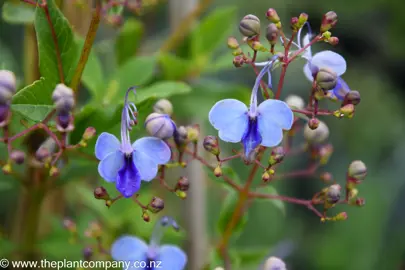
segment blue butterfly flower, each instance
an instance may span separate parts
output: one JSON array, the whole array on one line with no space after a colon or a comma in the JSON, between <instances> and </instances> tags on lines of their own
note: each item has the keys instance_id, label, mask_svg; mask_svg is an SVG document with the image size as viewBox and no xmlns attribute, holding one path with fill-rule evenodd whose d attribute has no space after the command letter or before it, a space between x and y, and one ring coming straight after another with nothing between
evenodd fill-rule
<instances>
[{"instance_id":1,"label":"blue butterfly flower","mask_svg":"<svg viewBox=\"0 0 405 270\"><path fill-rule=\"evenodd\" d=\"M160 246L159 244L164 232L164 229L171 225L178 231L178 227L175 221L169 217L164 217L156 223L149 246L143 240L133 236L122 236L113 243L111 250L112 258L117 261L131 262L129 269L146 269L153 270L155 266L156 269L171 270L181 270L185 268L187 261L187 254L175 245L164 245ZM146 268L134 268L134 262L146 262Z\"/></svg>"},{"instance_id":2,"label":"blue butterfly flower","mask_svg":"<svg viewBox=\"0 0 405 270\"><path fill-rule=\"evenodd\" d=\"M136 106L132 103L128 103L128 94L134 88L129 88L126 93L123 111L121 121L121 142L112 134L104 132L98 137L95 147L95 155L100 161L98 168L99 175L108 182L115 182L117 190L127 199L140 189L141 181L150 181L156 176L158 169L158 165L167 163L170 159L171 155L171 151L165 142L158 138L152 137L146 137L136 140L132 145L130 139L129 132L136 121L135 113L137 112Z\"/></svg>"},{"instance_id":3,"label":"blue butterfly flower","mask_svg":"<svg viewBox=\"0 0 405 270\"><path fill-rule=\"evenodd\" d=\"M249 109L245 104L238 100L234 99L227 99L219 101L213 106L209 113L209 120L212 126L219 131L219 138L224 141L233 143L242 142L244 147L245 157L249 157L250 153L259 145L270 147L278 145L282 140L283 135L282 131L291 129L293 121L293 112L285 102L278 100L269 99L264 101L258 106L257 98L257 94L261 79L267 72L270 76L270 70L273 64L276 59L274 57L261 71L257 77L255 84L252 90L251 99ZM271 77L269 77L269 83L271 89Z\"/></svg>"}]
</instances>

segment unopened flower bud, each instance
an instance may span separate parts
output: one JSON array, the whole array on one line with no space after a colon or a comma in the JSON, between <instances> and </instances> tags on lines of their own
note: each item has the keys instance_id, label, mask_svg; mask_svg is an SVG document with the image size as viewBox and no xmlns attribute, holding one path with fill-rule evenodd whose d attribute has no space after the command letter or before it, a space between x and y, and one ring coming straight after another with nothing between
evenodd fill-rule
<instances>
[{"instance_id":1,"label":"unopened flower bud","mask_svg":"<svg viewBox=\"0 0 405 270\"><path fill-rule=\"evenodd\" d=\"M57 84L55 88L52 95L52 98L54 102L56 110L59 111L70 112L73 108L75 104L73 90L65 85L63 84Z\"/></svg>"},{"instance_id":2,"label":"unopened flower bud","mask_svg":"<svg viewBox=\"0 0 405 270\"><path fill-rule=\"evenodd\" d=\"M88 227L85 232L85 236L89 238L97 238L101 236L102 234L102 228L100 223L96 221L91 221L93 222L90 222Z\"/></svg>"},{"instance_id":3,"label":"unopened flower bud","mask_svg":"<svg viewBox=\"0 0 405 270\"><path fill-rule=\"evenodd\" d=\"M75 233L77 231L77 227L75 222L69 218L65 218L63 221L63 227L70 232Z\"/></svg>"},{"instance_id":4,"label":"unopened flower bud","mask_svg":"<svg viewBox=\"0 0 405 270\"><path fill-rule=\"evenodd\" d=\"M256 36L260 34L260 19L254 15L250 14L248 15L246 15L240 22L239 26L239 30L241 34L247 37L252 37Z\"/></svg>"},{"instance_id":5,"label":"unopened flower bud","mask_svg":"<svg viewBox=\"0 0 405 270\"><path fill-rule=\"evenodd\" d=\"M187 198L187 193L184 191L178 190L174 193L180 198L183 199L183 200Z\"/></svg>"},{"instance_id":6,"label":"unopened flower bud","mask_svg":"<svg viewBox=\"0 0 405 270\"><path fill-rule=\"evenodd\" d=\"M107 191L104 187L101 186L94 189L94 196L96 199L103 200L110 200L110 197Z\"/></svg>"},{"instance_id":7,"label":"unopened flower bud","mask_svg":"<svg viewBox=\"0 0 405 270\"><path fill-rule=\"evenodd\" d=\"M173 106L171 102L169 100L165 99L160 99L155 103L153 107L153 111L156 113L165 114L171 116L173 112Z\"/></svg>"},{"instance_id":8,"label":"unopened flower bud","mask_svg":"<svg viewBox=\"0 0 405 270\"><path fill-rule=\"evenodd\" d=\"M307 125L305 126L304 131L304 138L310 143L321 143L325 141L329 136L329 130L327 126L324 122L320 121L319 124L318 128L317 128L314 130L313 130Z\"/></svg>"},{"instance_id":9,"label":"unopened flower bud","mask_svg":"<svg viewBox=\"0 0 405 270\"><path fill-rule=\"evenodd\" d=\"M267 170L262 174L262 178L263 182L268 182L270 179L270 175Z\"/></svg>"},{"instance_id":10,"label":"unopened flower bud","mask_svg":"<svg viewBox=\"0 0 405 270\"><path fill-rule=\"evenodd\" d=\"M238 49L240 45L239 44L236 38L232 37L229 37L227 41L227 44L230 49Z\"/></svg>"},{"instance_id":11,"label":"unopened flower bud","mask_svg":"<svg viewBox=\"0 0 405 270\"><path fill-rule=\"evenodd\" d=\"M187 129L187 139L191 141L192 142L197 142L199 139L200 134L200 130L199 125L195 125L193 126L189 126L185 129Z\"/></svg>"},{"instance_id":12,"label":"unopened flower bud","mask_svg":"<svg viewBox=\"0 0 405 270\"><path fill-rule=\"evenodd\" d=\"M320 68L316 76L316 82L319 87L323 90L329 90L334 89L337 83L337 73L332 70L328 68L323 68L325 67L321 68Z\"/></svg>"},{"instance_id":13,"label":"unopened flower bud","mask_svg":"<svg viewBox=\"0 0 405 270\"><path fill-rule=\"evenodd\" d=\"M181 126L177 128L174 133L174 139L177 146L180 147L184 146L187 141L187 137L188 133L186 128L183 126Z\"/></svg>"},{"instance_id":14,"label":"unopened flower bud","mask_svg":"<svg viewBox=\"0 0 405 270\"><path fill-rule=\"evenodd\" d=\"M261 41L257 41L253 40L254 41L248 41L248 45L254 50L257 51L266 52L267 50L262 43L259 42Z\"/></svg>"},{"instance_id":15,"label":"unopened flower bud","mask_svg":"<svg viewBox=\"0 0 405 270\"><path fill-rule=\"evenodd\" d=\"M339 41L339 40L338 38L333 36L334 37L331 37L327 40L329 44L332 44L330 45L334 46L338 45Z\"/></svg>"},{"instance_id":16,"label":"unopened flower bud","mask_svg":"<svg viewBox=\"0 0 405 270\"><path fill-rule=\"evenodd\" d=\"M186 191L188 190L190 185L189 181L187 177L181 176L183 177L180 177L177 183L176 188L177 189L182 191Z\"/></svg>"},{"instance_id":17,"label":"unopened flower bud","mask_svg":"<svg viewBox=\"0 0 405 270\"><path fill-rule=\"evenodd\" d=\"M271 23L267 26L266 31L266 39L268 40L271 45L275 45L277 42L279 34L279 30L280 31L274 23Z\"/></svg>"},{"instance_id":18,"label":"unopened flower bud","mask_svg":"<svg viewBox=\"0 0 405 270\"><path fill-rule=\"evenodd\" d=\"M352 118L354 115L355 108L353 104L349 104L345 105L338 110L335 111L334 114L337 118L347 117L348 118Z\"/></svg>"},{"instance_id":19,"label":"unopened flower bud","mask_svg":"<svg viewBox=\"0 0 405 270\"><path fill-rule=\"evenodd\" d=\"M273 148L269 159L269 165L273 166L274 165L282 162L284 158L285 154L284 148L280 146Z\"/></svg>"},{"instance_id":20,"label":"unopened flower bud","mask_svg":"<svg viewBox=\"0 0 405 270\"><path fill-rule=\"evenodd\" d=\"M164 202L161 198L157 197L153 197L151 201L148 205L148 210L152 212L153 213L157 213L164 209Z\"/></svg>"},{"instance_id":21,"label":"unopened flower bud","mask_svg":"<svg viewBox=\"0 0 405 270\"><path fill-rule=\"evenodd\" d=\"M209 152L213 154L214 155L218 156L220 154L220 150L219 145L218 138L214 136L207 136L204 138L203 145L204 149Z\"/></svg>"},{"instance_id":22,"label":"unopened flower bud","mask_svg":"<svg viewBox=\"0 0 405 270\"><path fill-rule=\"evenodd\" d=\"M334 11L330 11L323 15L320 31L322 33L328 31L337 24L338 18L337 19L337 15Z\"/></svg>"},{"instance_id":23,"label":"unopened flower bud","mask_svg":"<svg viewBox=\"0 0 405 270\"><path fill-rule=\"evenodd\" d=\"M299 110L304 109L305 105L305 103L303 99L299 96L295 95L289 95L285 100L285 101L290 108L298 109Z\"/></svg>"},{"instance_id":24,"label":"unopened flower bud","mask_svg":"<svg viewBox=\"0 0 405 270\"><path fill-rule=\"evenodd\" d=\"M333 153L333 146L331 144L327 144L320 147L319 152L320 164L322 165L327 164L330 158Z\"/></svg>"},{"instance_id":25,"label":"unopened flower bud","mask_svg":"<svg viewBox=\"0 0 405 270\"><path fill-rule=\"evenodd\" d=\"M145 222L150 222L150 217L148 213L147 212L143 212L142 217Z\"/></svg>"},{"instance_id":26,"label":"unopened flower bud","mask_svg":"<svg viewBox=\"0 0 405 270\"><path fill-rule=\"evenodd\" d=\"M342 212L338 214L332 219L335 221L342 221L347 220L348 216L346 212Z\"/></svg>"},{"instance_id":27,"label":"unopened flower bud","mask_svg":"<svg viewBox=\"0 0 405 270\"><path fill-rule=\"evenodd\" d=\"M271 8L269 8L266 13L266 15L267 19L274 23L279 23L280 21L280 19L275 9Z\"/></svg>"},{"instance_id":28,"label":"unopened flower bud","mask_svg":"<svg viewBox=\"0 0 405 270\"><path fill-rule=\"evenodd\" d=\"M357 198L355 202L357 206L364 206L366 202L364 198Z\"/></svg>"},{"instance_id":29,"label":"unopened flower bud","mask_svg":"<svg viewBox=\"0 0 405 270\"><path fill-rule=\"evenodd\" d=\"M94 253L92 248L91 247L87 247L83 249L83 256L84 260L89 261L91 260Z\"/></svg>"},{"instance_id":30,"label":"unopened flower bud","mask_svg":"<svg viewBox=\"0 0 405 270\"><path fill-rule=\"evenodd\" d=\"M308 20L308 16L309 18L308 14L304 13L301 13L298 18L298 21L301 28Z\"/></svg>"},{"instance_id":31,"label":"unopened flower bud","mask_svg":"<svg viewBox=\"0 0 405 270\"><path fill-rule=\"evenodd\" d=\"M50 153L47 147L41 147L36 151L35 155L36 159L41 162L45 162L46 163L50 157Z\"/></svg>"},{"instance_id":32,"label":"unopened flower bud","mask_svg":"<svg viewBox=\"0 0 405 270\"><path fill-rule=\"evenodd\" d=\"M157 137L163 139L167 139L173 136L174 133L176 129L176 127L174 123L170 118L169 116L165 114L153 113L146 118L145 123L146 129L148 133L152 136Z\"/></svg>"},{"instance_id":33,"label":"unopened flower bud","mask_svg":"<svg viewBox=\"0 0 405 270\"><path fill-rule=\"evenodd\" d=\"M332 182L333 180L333 176L332 174L328 172L325 172L321 174L320 177L321 181L325 182L326 183Z\"/></svg>"},{"instance_id":34,"label":"unopened flower bud","mask_svg":"<svg viewBox=\"0 0 405 270\"><path fill-rule=\"evenodd\" d=\"M234 50L233 49L232 54L234 56L242 56L243 55L243 51L242 48L238 48Z\"/></svg>"},{"instance_id":35,"label":"unopened flower bud","mask_svg":"<svg viewBox=\"0 0 405 270\"><path fill-rule=\"evenodd\" d=\"M96 129L93 127L87 127L84 133L83 134L82 139L86 141L87 141L93 138L96 134Z\"/></svg>"},{"instance_id":36,"label":"unopened flower bud","mask_svg":"<svg viewBox=\"0 0 405 270\"><path fill-rule=\"evenodd\" d=\"M11 174L12 170L12 167L10 163L6 163L2 168L3 173L7 175L10 174Z\"/></svg>"},{"instance_id":37,"label":"unopened flower bud","mask_svg":"<svg viewBox=\"0 0 405 270\"><path fill-rule=\"evenodd\" d=\"M262 270L287 270L286 265L284 262L284 261L277 257L272 256L267 259L264 265Z\"/></svg>"},{"instance_id":38,"label":"unopened flower bud","mask_svg":"<svg viewBox=\"0 0 405 270\"><path fill-rule=\"evenodd\" d=\"M54 167L51 167L49 174L51 177L55 177L59 176L60 172L60 171L57 167L53 166Z\"/></svg>"},{"instance_id":39,"label":"unopened flower bud","mask_svg":"<svg viewBox=\"0 0 405 270\"><path fill-rule=\"evenodd\" d=\"M10 154L10 159L17 164L19 164L19 165L24 163L25 159L25 153L23 151L17 150L13 150Z\"/></svg>"},{"instance_id":40,"label":"unopened flower bud","mask_svg":"<svg viewBox=\"0 0 405 270\"><path fill-rule=\"evenodd\" d=\"M327 189L326 198L328 202L328 203L335 204L340 200L340 196L341 186L337 184L333 184L335 185L332 185Z\"/></svg>"},{"instance_id":41,"label":"unopened flower bud","mask_svg":"<svg viewBox=\"0 0 405 270\"><path fill-rule=\"evenodd\" d=\"M217 178L218 177L222 176L222 170L220 166L218 165L214 170L214 174Z\"/></svg>"},{"instance_id":42,"label":"unopened flower bud","mask_svg":"<svg viewBox=\"0 0 405 270\"><path fill-rule=\"evenodd\" d=\"M355 160L357 161L353 161L349 166L348 171L348 176L358 181L360 181L364 180L367 175L367 168L365 164L361 161L359 160Z\"/></svg>"},{"instance_id":43,"label":"unopened flower bud","mask_svg":"<svg viewBox=\"0 0 405 270\"><path fill-rule=\"evenodd\" d=\"M292 17L291 20L290 25L291 23L291 29L295 32L296 32L300 29L298 28L301 28L298 17Z\"/></svg>"},{"instance_id":44,"label":"unopened flower bud","mask_svg":"<svg viewBox=\"0 0 405 270\"><path fill-rule=\"evenodd\" d=\"M238 68L243 66L243 65L245 62L243 58L244 57L239 56L235 56L237 57L234 57L233 62L234 66Z\"/></svg>"},{"instance_id":45,"label":"unopened flower bud","mask_svg":"<svg viewBox=\"0 0 405 270\"><path fill-rule=\"evenodd\" d=\"M349 91L345 96L343 103L343 105L350 104L356 105L360 103L361 99L360 93L357 91Z\"/></svg>"},{"instance_id":46,"label":"unopened flower bud","mask_svg":"<svg viewBox=\"0 0 405 270\"><path fill-rule=\"evenodd\" d=\"M311 118L308 122L308 127L312 130L314 130L318 128L320 123L319 119L315 118Z\"/></svg>"},{"instance_id":47,"label":"unopened flower bud","mask_svg":"<svg viewBox=\"0 0 405 270\"><path fill-rule=\"evenodd\" d=\"M0 105L4 105L9 104L10 101L12 97L16 91L16 78L13 72L6 70L0 70Z\"/></svg>"},{"instance_id":48,"label":"unopened flower bud","mask_svg":"<svg viewBox=\"0 0 405 270\"><path fill-rule=\"evenodd\" d=\"M348 197L349 201L357 197L358 193L359 193L358 189L354 188L350 189L349 192Z\"/></svg>"}]
</instances>

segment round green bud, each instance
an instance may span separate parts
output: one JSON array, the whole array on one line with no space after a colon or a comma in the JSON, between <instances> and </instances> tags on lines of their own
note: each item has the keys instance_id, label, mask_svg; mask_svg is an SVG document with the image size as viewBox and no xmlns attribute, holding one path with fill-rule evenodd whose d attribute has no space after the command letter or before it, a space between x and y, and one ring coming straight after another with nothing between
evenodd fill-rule
<instances>
[{"instance_id":1,"label":"round green bud","mask_svg":"<svg viewBox=\"0 0 405 270\"><path fill-rule=\"evenodd\" d=\"M327 189L326 198L329 203L333 204L337 203L340 199L341 186L337 184L333 184L335 185L332 185Z\"/></svg>"},{"instance_id":2,"label":"round green bud","mask_svg":"<svg viewBox=\"0 0 405 270\"><path fill-rule=\"evenodd\" d=\"M304 138L310 143L321 143L327 140L329 136L329 129L325 123L321 121L319 121L319 126L315 129L314 130L312 129L307 125L305 126L304 131Z\"/></svg>"},{"instance_id":3,"label":"round green bud","mask_svg":"<svg viewBox=\"0 0 405 270\"><path fill-rule=\"evenodd\" d=\"M349 166L348 171L348 176L357 180L360 181L364 180L367 175L367 168L363 161L358 160L354 160Z\"/></svg>"},{"instance_id":4,"label":"round green bud","mask_svg":"<svg viewBox=\"0 0 405 270\"><path fill-rule=\"evenodd\" d=\"M289 95L285 100L285 101L290 108L301 110L304 109L305 105L304 99L299 96L295 95Z\"/></svg>"},{"instance_id":5,"label":"round green bud","mask_svg":"<svg viewBox=\"0 0 405 270\"><path fill-rule=\"evenodd\" d=\"M320 68L316 76L316 82L319 87L324 90L329 90L334 89L337 83L337 73L332 70L328 68Z\"/></svg>"},{"instance_id":6,"label":"round green bud","mask_svg":"<svg viewBox=\"0 0 405 270\"><path fill-rule=\"evenodd\" d=\"M252 37L256 36L260 34L260 19L254 15L250 14L248 15L246 15L240 22L239 26L239 30L241 34L247 37Z\"/></svg>"},{"instance_id":7,"label":"round green bud","mask_svg":"<svg viewBox=\"0 0 405 270\"><path fill-rule=\"evenodd\" d=\"M280 30L277 27L275 23L271 23L267 26L266 31L266 38L269 42L271 45L275 45L277 42Z\"/></svg>"}]
</instances>

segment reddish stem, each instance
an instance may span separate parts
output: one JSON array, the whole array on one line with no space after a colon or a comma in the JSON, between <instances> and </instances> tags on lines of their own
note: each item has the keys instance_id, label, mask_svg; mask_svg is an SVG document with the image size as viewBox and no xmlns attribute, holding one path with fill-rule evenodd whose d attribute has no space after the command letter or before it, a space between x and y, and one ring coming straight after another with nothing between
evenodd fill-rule
<instances>
[{"instance_id":1,"label":"reddish stem","mask_svg":"<svg viewBox=\"0 0 405 270\"><path fill-rule=\"evenodd\" d=\"M295 112L311 116L314 114L314 110L304 109L301 110L297 109L292 109L293 112ZM333 115L333 112L326 110L318 110L316 114L319 115Z\"/></svg>"}]
</instances>

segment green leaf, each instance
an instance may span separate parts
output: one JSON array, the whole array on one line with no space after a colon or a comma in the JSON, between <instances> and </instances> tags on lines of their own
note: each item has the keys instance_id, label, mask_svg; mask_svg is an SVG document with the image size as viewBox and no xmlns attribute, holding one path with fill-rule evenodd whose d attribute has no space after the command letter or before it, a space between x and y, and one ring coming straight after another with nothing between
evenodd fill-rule
<instances>
[{"instance_id":1,"label":"green leaf","mask_svg":"<svg viewBox=\"0 0 405 270\"><path fill-rule=\"evenodd\" d=\"M13 98L11 107L13 111L18 113L24 117L32 120L37 122L42 121L45 117L52 109L52 101L51 97L53 89L49 83L41 76L41 79L36 81L32 84L27 86L16 93Z\"/></svg>"},{"instance_id":2,"label":"green leaf","mask_svg":"<svg viewBox=\"0 0 405 270\"><path fill-rule=\"evenodd\" d=\"M270 248L264 246L262 247L253 247L238 249L233 250L231 251L238 255L237 256L240 260L242 266L250 266L254 265L256 266L261 264L268 256L270 252Z\"/></svg>"},{"instance_id":3,"label":"green leaf","mask_svg":"<svg viewBox=\"0 0 405 270\"><path fill-rule=\"evenodd\" d=\"M259 198L257 201L262 202L267 202L272 204L273 205L282 212L282 213L284 216L286 212L285 208L285 205L283 201L274 199ZM256 189L256 192L261 193L263 193L273 195L278 195L278 193L276 189L272 186L268 186L270 185L266 186L260 187Z\"/></svg>"},{"instance_id":4,"label":"green leaf","mask_svg":"<svg viewBox=\"0 0 405 270\"><path fill-rule=\"evenodd\" d=\"M162 69L162 72L165 79L172 80L184 79L191 71L193 67L193 62L176 56L172 54L160 54L159 57L159 63Z\"/></svg>"},{"instance_id":5,"label":"green leaf","mask_svg":"<svg viewBox=\"0 0 405 270\"><path fill-rule=\"evenodd\" d=\"M10 2L5 2L3 6L2 7L2 17L5 22L12 24L29 24L33 22L34 21L35 13L35 8L26 4L22 3Z\"/></svg>"},{"instance_id":6,"label":"green leaf","mask_svg":"<svg viewBox=\"0 0 405 270\"><path fill-rule=\"evenodd\" d=\"M226 45L227 36L234 26L235 19L236 13L236 8L232 7L227 7L225 8L219 8L212 12L205 18L202 21L192 33L193 53L194 56L207 55L212 53L216 48L222 44Z\"/></svg>"},{"instance_id":7,"label":"green leaf","mask_svg":"<svg viewBox=\"0 0 405 270\"><path fill-rule=\"evenodd\" d=\"M189 93L193 89L187 84L182 82L168 81L161 81L156 83L155 83L148 87L144 88L140 88L137 92L136 99L136 103L140 103L150 98L167 98L176 95Z\"/></svg>"},{"instance_id":8,"label":"green leaf","mask_svg":"<svg viewBox=\"0 0 405 270\"><path fill-rule=\"evenodd\" d=\"M0 182L0 191L5 191L11 189L12 189L13 185L10 181L5 180L4 182L4 180Z\"/></svg>"},{"instance_id":9,"label":"green leaf","mask_svg":"<svg viewBox=\"0 0 405 270\"><path fill-rule=\"evenodd\" d=\"M116 40L115 49L117 61L119 65L124 64L128 59L130 57L135 55L140 45L141 41L144 31L144 27L142 23L138 20L131 18L126 20L124 24L121 28Z\"/></svg>"},{"instance_id":10,"label":"green leaf","mask_svg":"<svg viewBox=\"0 0 405 270\"><path fill-rule=\"evenodd\" d=\"M75 42L73 32L68 22L56 5L53 0L48 0L47 5L48 15L44 8L36 7L34 24L37 35L38 48L39 52L39 65L41 74L48 82L54 85L62 81L59 74L60 65L62 65L62 72L65 80L65 84L69 85L74 73L76 65L78 61L80 53L79 49ZM47 89L42 91L51 91L54 89ZM55 44L54 39L56 39L57 45ZM48 18L51 22L51 25L48 21Z\"/></svg>"},{"instance_id":11,"label":"green leaf","mask_svg":"<svg viewBox=\"0 0 405 270\"><path fill-rule=\"evenodd\" d=\"M229 223L230 222L236 207L238 203L239 197L239 193L237 193L237 192L233 190L229 192L222 205L222 207L218 222L218 229L221 234L222 235L226 230ZM233 231L233 237L236 238L241 234L248 220L248 214L246 211L234 227L232 231Z\"/></svg>"}]
</instances>

